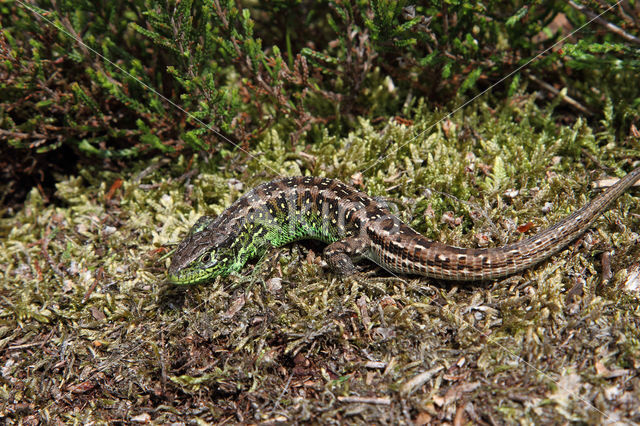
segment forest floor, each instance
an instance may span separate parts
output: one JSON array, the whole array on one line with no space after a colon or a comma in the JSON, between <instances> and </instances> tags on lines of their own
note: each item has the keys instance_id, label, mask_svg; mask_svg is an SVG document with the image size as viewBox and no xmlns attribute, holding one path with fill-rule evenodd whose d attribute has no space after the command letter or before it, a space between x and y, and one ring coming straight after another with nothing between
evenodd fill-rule
<instances>
[{"instance_id":1,"label":"forest floor","mask_svg":"<svg viewBox=\"0 0 640 426\"><path fill-rule=\"evenodd\" d=\"M621 177L639 163L639 143L596 132L580 120L569 127L555 122L528 97L514 98L496 110L480 102L431 127L443 115L418 106L415 121L361 122L359 128L343 139L329 136L304 146L290 147L286 136L271 131L252 148L253 157L232 153L161 159L116 172L86 167L76 176L61 176L53 199L46 203L36 188L14 215L0 219L0 416L13 423L160 422L278 423L296 421L386 423L398 422L551 423L581 422L593 424L640 421L640 317L638 281L640 250L640 192L634 188L615 202L586 235L540 265L504 280L465 284L394 275L363 261L360 274L347 278L335 275L322 261L322 245L303 242L272 251L237 275L199 286L175 287L165 281L169 253L202 214L218 214L251 187L281 175L317 175L337 178L375 196L383 196L398 205L398 216L429 238L462 247L498 246L530 236L584 205L598 193L591 184L604 177Z\"/></svg>"}]
</instances>

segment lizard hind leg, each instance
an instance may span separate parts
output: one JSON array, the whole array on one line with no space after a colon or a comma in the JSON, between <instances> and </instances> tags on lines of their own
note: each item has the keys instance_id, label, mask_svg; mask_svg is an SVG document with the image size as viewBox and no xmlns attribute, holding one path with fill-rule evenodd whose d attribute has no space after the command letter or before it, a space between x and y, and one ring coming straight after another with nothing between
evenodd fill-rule
<instances>
[{"instance_id":1,"label":"lizard hind leg","mask_svg":"<svg viewBox=\"0 0 640 426\"><path fill-rule=\"evenodd\" d=\"M350 237L330 244L324 249L323 256L328 265L336 272L341 275L349 276L354 274L357 271L352 260L362 257L367 248L365 240L359 237Z\"/></svg>"}]
</instances>

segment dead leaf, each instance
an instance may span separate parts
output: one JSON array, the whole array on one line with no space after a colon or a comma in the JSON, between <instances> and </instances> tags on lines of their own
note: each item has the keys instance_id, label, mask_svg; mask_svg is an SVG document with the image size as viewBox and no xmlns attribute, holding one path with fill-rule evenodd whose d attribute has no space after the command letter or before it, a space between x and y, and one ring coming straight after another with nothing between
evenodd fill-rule
<instances>
[{"instance_id":1,"label":"dead leaf","mask_svg":"<svg viewBox=\"0 0 640 426\"><path fill-rule=\"evenodd\" d=\"M534 226L533 222L528 222L525 224L517 227L517 231L521 233L525 233L532 229L533 225Z\"/></svg>"},{"instance_id":2,"label":"dead leaf","mask_svg":"<svg viewBox=\"0 0 640 426\"><path fill-rule=\"evenodd\" d=\"M117 189L121 187L123 183L123 181L121 178L117 178L113 183L110 188L108 192L105 196L105 201L110 201L113 197L114 196Z\"/></svg>"}]
</instances>

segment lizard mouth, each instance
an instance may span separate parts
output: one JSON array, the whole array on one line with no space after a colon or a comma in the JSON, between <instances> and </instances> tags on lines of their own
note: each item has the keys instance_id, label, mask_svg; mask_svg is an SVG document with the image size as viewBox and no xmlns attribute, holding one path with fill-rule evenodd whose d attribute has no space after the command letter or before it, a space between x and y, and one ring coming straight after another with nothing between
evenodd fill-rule
<instances>
[{"instance_id":1,"label":"lizard mouth","mask_svg":"<svg viewBox=\"0 0 640 426\"><path fill-rule=\"evenodd\" d=\"M167 277L170 283L176 285L191 285L201 283L205 281L211 277L211 274L205 271L201 270L183 270L179 271L170 271Z\"/></svg>"}]
</instances>

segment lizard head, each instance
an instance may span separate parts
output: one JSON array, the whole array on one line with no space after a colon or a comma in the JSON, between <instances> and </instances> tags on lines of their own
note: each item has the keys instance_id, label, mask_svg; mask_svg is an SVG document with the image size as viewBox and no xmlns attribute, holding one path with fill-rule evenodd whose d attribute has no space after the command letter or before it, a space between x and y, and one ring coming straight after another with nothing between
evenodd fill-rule
<instances>
[{"instance_id":1,"label":"lizard head","mask_svg":"<svg viewBox=\"0 0 640 426\"><path fill-rule=\"evenodd\" d=\"M215 219L208 216L202 216L191 229L188 235L180 244L173 255L168 273L168 280L173 284L182 285L195 284L213 280L216 276L226 276L231 272L234 259L230 246L232 239L222 233L216 231L216 226L209 226Z\"/></svg>"}]
</instances>

